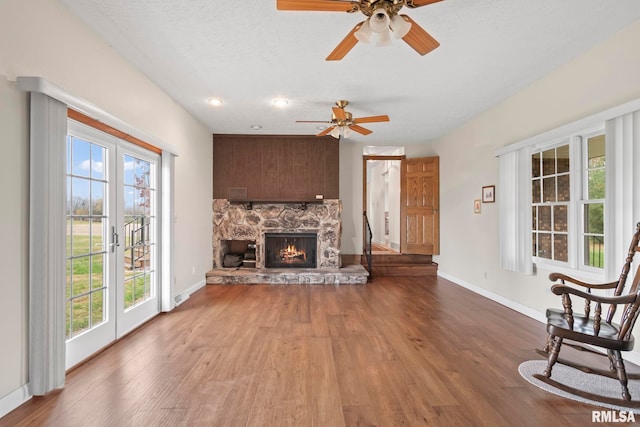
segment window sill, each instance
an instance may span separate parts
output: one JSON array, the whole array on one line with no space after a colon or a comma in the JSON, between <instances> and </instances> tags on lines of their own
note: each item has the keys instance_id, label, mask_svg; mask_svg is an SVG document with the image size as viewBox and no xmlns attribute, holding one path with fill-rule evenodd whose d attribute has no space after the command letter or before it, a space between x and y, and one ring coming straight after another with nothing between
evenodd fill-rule
<instances>
[{"instance_id":1,"label":"window sill","mask_svg":"<svg viewBox=\"0 0 640 427\"><path fill-rule=\"evenodd\" d=\"M604 269L601 271L589 271L576 269L565 266L561 266L550 262L536 261L534 259L534 265L539 274L541 270L543 270L549 273L555 272L564 274L586 282L596 284L605 282L605 276Z\"/></svg>"}]
</instances>

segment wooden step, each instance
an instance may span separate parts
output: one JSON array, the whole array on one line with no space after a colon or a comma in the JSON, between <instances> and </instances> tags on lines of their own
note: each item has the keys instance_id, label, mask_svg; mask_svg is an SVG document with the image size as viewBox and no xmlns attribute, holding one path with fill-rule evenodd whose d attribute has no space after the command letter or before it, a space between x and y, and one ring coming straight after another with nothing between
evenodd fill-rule
<instances>
[{"instance_id":1,"label":"wooden step","mask_svg":"<svg viewBox=\"0 0 640 427\"><path fill-rule=\"evenodd\" d=\"M403 254L374 254L372 257L372 277L381 276L379 277L396 276L437 276L437 263L433 263L431 255ZM362 255L362 264L367 266L366 257Z\"/></svg>"},{"instance_id":2,"label":"wooden step","mask_svg":"<svg viewBox=\"0 0 640 427\"><path fill-rule=\"evenodd\" d=\"M432 255L408 254L373 254L372 259L375 264L385 265L386 264L391 264L395 265L400 264L428 264L432 262Z\"/></svg>"},{"instance_id":3,"label":"wooden step","mask_svg":"<svg viewBox=\"0 0 640 427\"><path fill-rule=\"evenodd\" d=\"M135 259L132 260L131 253L131 249L125 250L124 259L124 265L126 269L139 268L143 268L150 263L150 253L145 253L145 248L141 247L134 247L133 250Z\"/></svg>"}]
</instances>

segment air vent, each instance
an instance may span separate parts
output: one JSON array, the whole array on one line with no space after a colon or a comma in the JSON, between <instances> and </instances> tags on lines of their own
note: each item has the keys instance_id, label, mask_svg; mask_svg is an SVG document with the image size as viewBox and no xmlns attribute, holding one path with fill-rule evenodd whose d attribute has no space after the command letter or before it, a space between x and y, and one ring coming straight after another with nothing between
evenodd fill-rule
<instances>
[{"instance_id":1,"label":"air vent","mask_svg":"<svg viewBox=\"0 0 640 427\"><path fill-rule=\"evenodd\" d=\"M233 187L229 188L229 200L247 200L247 188L245 187Z\"/></svg>"}]
</instances>

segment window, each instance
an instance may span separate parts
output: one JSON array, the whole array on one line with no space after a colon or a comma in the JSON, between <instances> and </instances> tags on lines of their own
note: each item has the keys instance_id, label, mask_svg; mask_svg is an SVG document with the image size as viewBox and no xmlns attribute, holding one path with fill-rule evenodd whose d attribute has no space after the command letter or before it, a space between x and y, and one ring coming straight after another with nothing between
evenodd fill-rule
<instances>
[{"instance_id":1,"label":"window","mask_svg":"<svg viewBox=\"0 0 640 427\"><path fill-rule=\"evenodd\" d=\"M640 218L640 182L637 178L637 166L640 162L640 99L636 99L503 147L494 152L499 160L499 265L504 269L525 274L537 274L534 266L545 271L560 271L589 281L612 281L619 277L620 268L627 256L628 240ZM564 146L568 146L569 173L564 171L562 161L567 155ZM566 234L566 262L562 244ZM565 186L568 190L568 204L564 197ZM562 223L566 210L566 230Z\"/></svg>"},{"instance_id":2,"label":"window","mask_svg":"<svg viewBox=\"0 0 640 427\"><path fill-rule=\"evenodd\" d=\"M589 271L596 271L604 267L604 210L605 188L605 137L603 129L593 133L577 135L533 152L531 156L532 255L538 264L546 263Z\"/></svg>"},{"instance_id":3,"label":"window","mask_svg":"<svg viewBox=\"0 0 640 427\"><path fill-rule=\"evenodd\" d=\"M569 144L563 145L532 154L532 231L533 253L536 257L565 262L568 261L568 215L570 196L570 165Z\"/></svg>"},{"instance_id":4,"label":"window","mask_svg":"<svg viewBox=\"0 0 640 427\"><path fill-rule=\"evenodd\" d=\"M605 189L605 136L601 134L586 138L584 150L586 155L584 162L585 166L583 197L584 201L583 208L583 265L591 267L604 268L604 211Z\"/></svg>"}]
</instances>

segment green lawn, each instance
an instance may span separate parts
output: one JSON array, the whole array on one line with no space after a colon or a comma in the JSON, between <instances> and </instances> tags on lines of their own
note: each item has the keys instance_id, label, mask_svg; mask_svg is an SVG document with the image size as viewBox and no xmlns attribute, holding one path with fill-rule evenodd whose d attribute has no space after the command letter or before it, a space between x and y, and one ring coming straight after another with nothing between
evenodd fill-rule
<instances>
[{"instance_id":1,"label":"green lawn","mask_svg":"<svg viewBox=\"0 0 640 427\"><path fill-rule=\"evenodd\" d=\"M600 268L604 268L604 245L591 242L589 249L588 261L588 265L594 267Z\"/></svg>"},{"instance_id":2,"label":"green lawn","mask_svg":"<svg viewBox=\"0 0 640 427\"><path fill-rule=\"evenodd\" d=\"M68 337L74 336L104 320L104 297L105 293L103 279L104 253L91 254L93 245L94 251L102 252L102 236L97 233L93 235L93 243L89 231L92 224L88 221L73 221L74 228L73 241L69 231L67 235L67 256L77 256L67 260L66 273L66 288L67 304L66 315L67 323L66 328Z\"/></svg>"},{"instance_id":3,"label":"green lawn","mask_svg":"<svg viewBox=\"0 0 640 427\"><path fill-rule=\"evenodd\" d=\"M102 236L97 233L95 223L93 240L89 234L90 225L89 221L73 221L73 241L69 230L67 236L67 257L72 259L67 259L66 272L66 295L67 299L66 318L66 324L67 338L74 336L100 323L105 320L105 295L107 291L104 287L103 278L104 260ZM125 309L130 308L150 297L151 274L140 271L133 271L125 270L124 299Z\"/></svg>"},{"instance_id":4,"label":"green lawn","mask_svg":"<svg viewBox=\"0 0 640 427\"><path fill-rule=\"evenodd\" d=\"M150 296L150 274L146 274L133 276L133 272L126 272L125 276L124 297L125 310L143 301Z\"/></svg>"}]
</instances>

